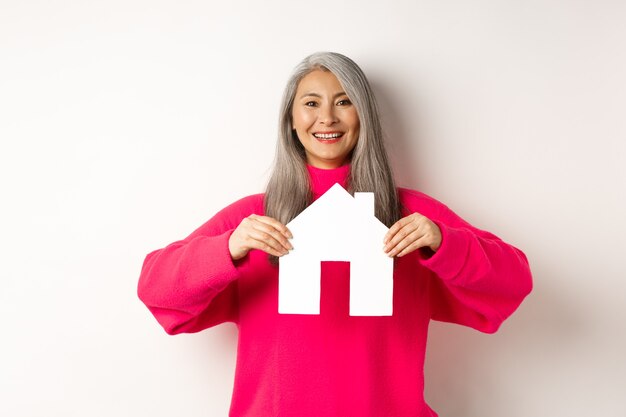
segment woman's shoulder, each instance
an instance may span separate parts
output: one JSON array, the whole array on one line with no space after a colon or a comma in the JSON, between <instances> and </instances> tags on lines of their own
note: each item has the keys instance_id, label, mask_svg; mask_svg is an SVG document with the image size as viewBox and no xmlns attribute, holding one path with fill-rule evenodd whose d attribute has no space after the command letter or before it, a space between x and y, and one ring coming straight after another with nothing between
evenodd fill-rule
<instances>
[{"instance_id":1,"label":"woman's shoulder","mask_svg":"<svg viewBox=\"0 0 626 417\"><path fill-rule=\"evenodd\" d=\"M217 212L194 232L190 237L197 235L214 235L223 233L224 231L236 228L243 219L253 214L257 214L262 215L263 211L263 194L254 194L239 199L231 203Z\"/></svg>"},{"instance_id":2,"label":"woman's shoulder","mask_svg":"<svg viewBox=\"0 0 626 417\"><path fill-rule=\"evenodd\" d=\"M263 192L258 194L248 195L237 200L228 205L218 212L217 215L224 216L243 218L253 214L263 215L264 209L264 196Z\"/></svg>"},{"instance_id":3,"label":"woman's shoulder","mask_svg":"<svg viewBox=\"0 0 626 417\"><path fill-rule=\"evenodd\" d=\"M400 202L404 210L410 213L418 212L428 217L435 216L433 217L438 217L443 211L448 209L447 206L435 198L423 192L416 190L402 187L398 187L397 189Z\"/></svg>"}]
</instances>

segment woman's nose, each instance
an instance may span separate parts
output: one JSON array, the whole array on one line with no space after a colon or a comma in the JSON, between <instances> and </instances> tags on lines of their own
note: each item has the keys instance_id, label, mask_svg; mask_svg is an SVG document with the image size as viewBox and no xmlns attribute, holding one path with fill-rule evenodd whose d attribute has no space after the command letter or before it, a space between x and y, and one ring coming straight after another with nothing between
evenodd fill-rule
<instances>
[{"instance_id":1,"label":"woman's nose","mask_svg":"<svg viewBox=\"0 0 626 417\"><path fill-rule=\"evenodd\" d=\"M320 110L319 121L325 125L329 125L334 123L338 121L335 111L335 110L334 106L330 105L323 105L325 106L321 106Z\"/></svg>"}]
</instances>

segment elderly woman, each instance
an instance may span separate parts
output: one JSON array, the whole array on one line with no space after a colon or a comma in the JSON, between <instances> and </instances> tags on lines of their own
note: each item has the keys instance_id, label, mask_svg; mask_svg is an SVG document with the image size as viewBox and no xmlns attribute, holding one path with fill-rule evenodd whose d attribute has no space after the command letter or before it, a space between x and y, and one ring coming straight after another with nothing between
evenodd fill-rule
<instances>
[{"instance_id":1,"label":"elderly woman","mask_svg":"<svg viewBox=\"0 0 626 417\"><path fill-rule=\"evenodd\" d=\"M287 84L280 112L280 127L274 168L265 193L248 196L223 209L187 237L146 255L138 285L139 296L168 334L197 332L226 321L237 323L239 338L234 389L231 403L230 416L354 416L361 417L402 416L436 416L423 399L424 377L423 371L428 325L431 319L461 324L486 332L495 332L503 321L511 315L531 289L531 275L525 254L492 234L473 227L440 202L418 191L396 188L383 143L376 102L365 75L351 59L336 53L316 53L302 60ZM337 182L350 192L375 192L375 216L390 228L380 249L394 259L393 316L383 317L353 317L348 314L349 286L349 264L336 262L322 264L324 284L320 315L278 314L278 258L292 250L288 222Z\"/></svg>"}]
</instances>

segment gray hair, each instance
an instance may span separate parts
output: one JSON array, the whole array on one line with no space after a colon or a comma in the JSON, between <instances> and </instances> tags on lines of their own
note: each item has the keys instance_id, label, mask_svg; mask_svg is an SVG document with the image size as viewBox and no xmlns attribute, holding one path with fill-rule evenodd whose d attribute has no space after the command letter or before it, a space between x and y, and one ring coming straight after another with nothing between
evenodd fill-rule
<instances>
[{"instance_id":1,"label":"gray hair","mask_svg":"<svg viewBox=\"0 0 626 417\"><path fill-rule=\"evenodd\" d=\"M347 185L349 192L375 192L375 213L377 218L389 227L401 217L401 209L387 154L383 142L383 137L376 100L366 76L356 63L346 56L331 52L319 52L306 57L294 70L285 88L280 109L278 138L273 170L266 189L264 202L265 214L276 219L285 225L294 218L312 202L312 195L304 148L298 139L292 124L292 111L296 90L303 77L315 70L330 71L336 76L351 102L356 108L360 124L359 137L351 156L351 167Z\"/></svg>"}]
</instances>

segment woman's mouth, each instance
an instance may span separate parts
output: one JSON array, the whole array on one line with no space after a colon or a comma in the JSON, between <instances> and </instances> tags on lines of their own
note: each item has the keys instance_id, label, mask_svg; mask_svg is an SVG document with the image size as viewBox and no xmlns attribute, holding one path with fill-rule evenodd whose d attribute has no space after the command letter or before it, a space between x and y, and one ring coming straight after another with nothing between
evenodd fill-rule
<instances>
[{"instance_id":1,"label":"woman's mouth","mask_svg":"<svg viewBox=\"0 0 626 417\"><path fill-rule=\"evenodd\" d=\"M320 142L326 144L330 144L338 142L342 137L345 134L342 132L317 132L312 135Z\"/></svg>"}]
</instances>

